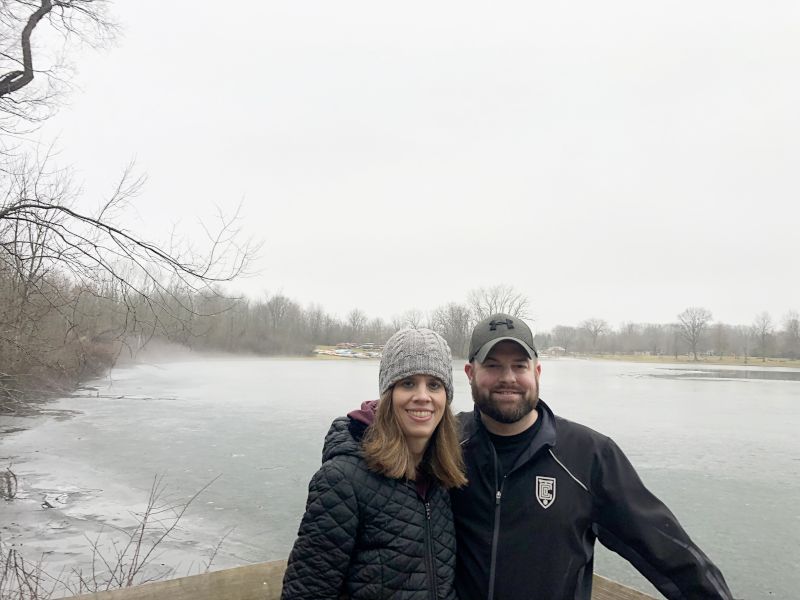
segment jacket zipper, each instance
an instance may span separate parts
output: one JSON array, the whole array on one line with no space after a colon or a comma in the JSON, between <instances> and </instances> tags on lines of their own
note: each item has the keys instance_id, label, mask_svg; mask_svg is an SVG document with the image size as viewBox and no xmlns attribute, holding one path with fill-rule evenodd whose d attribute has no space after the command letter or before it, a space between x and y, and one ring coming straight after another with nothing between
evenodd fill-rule
<instances>
[{"instance_id":1,"label":"jacket zipper","mask_svg":"<svg viewBox=\"0 0 800 600\"><path fill-rule=\"evenodd\" d=\"M426 557L427 569L429 577L430 591L430 598L433 600L438 600L438 595L436 581L436 574L434 569L434 565L432 547L431 518L431 513L430 502L426 501L424 503L426 519L425 518L426 550Z\"/></svg>"},{"instance_id":2,"label":"jacket zipper","mask_svg":"<svg viewBox=\"0 0 800 600\"><path fill-rule=\"evenodd\" d=\"M496 574L497 552L499 540L501 503L504 485L507 477L521 465L530 461L532 457L538 455L539 449L532 453L526 449L516 460L512 467L503 477L498 487L497 481L498 479L498 459L496 450L489 439L489 446L492 450L494 471L494 480L496 488L495 497L495 506L494 525L491 550L491 557L488 586L487 600L495 600L495 584ZM471 436L461 444L463 445L471 440ZM521 456L525 456L524 460L520 462Z\"/></svg>"},{"instance_id":3,"label":"jacket zipper","mask_svg":"<svg viewBox=\"0 0 800 600\"><path fill-rule=\"evenodd\" d=\"M500 511L501 507L502 491L506 476L505 475L500 483L499 488L496 488L495 501L495 506L494 525L492 541L490 569L489 576L489 584L487 600L494 600L497 553L500 525ZM498 473L497 454L493 446L491 446L493 454L494 464L494 477L495 485L497 486Z\"/></svg>"}]
</instances>

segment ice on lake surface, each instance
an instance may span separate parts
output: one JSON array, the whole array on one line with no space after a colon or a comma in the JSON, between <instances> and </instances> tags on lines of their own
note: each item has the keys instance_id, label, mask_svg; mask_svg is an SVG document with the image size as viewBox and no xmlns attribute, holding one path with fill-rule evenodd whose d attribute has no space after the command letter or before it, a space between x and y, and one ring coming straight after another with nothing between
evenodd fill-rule
<instances>
[{"instance_id":1,"label":"ice on lake surface","mask_svg":"<svg viewBox=\"0 0 800 600\"><path fill-rule=\"evenodd\" d=\"M183 502L217 476L209 488L193 503L159 561L175 567L177 575L201 571L218 541L229 533L214 561L214 569L286 557L293 542L306 497L308 480L319 465L322 440L332 419L377 396L378 361L210 357L120 368L73 396L52 402L24 417L0 417L0 468L10 464L20 480L17 500L0 503L0 534L5 542L17 543L36 560L44 552L55 570L86 564L91 552L86 538L132 526L143 508L155 476L162 475L170 499ZM543 362L541 396L557 413L610 435L624 449L647 485L669 505L695 540L723 570L737 598L794 598L800 582L795 566L800 563L800 440L796 434L800 426L800 371L722 368L558 359ZM648 584L613 554L598 550L597 572L648 591ZM472 409L469 389L460 362L455 362L455 411ZM774 377L765 373L789 373L791 378ZM41 508L45 500L54 508Z\"/></svg>"}]
</instances>

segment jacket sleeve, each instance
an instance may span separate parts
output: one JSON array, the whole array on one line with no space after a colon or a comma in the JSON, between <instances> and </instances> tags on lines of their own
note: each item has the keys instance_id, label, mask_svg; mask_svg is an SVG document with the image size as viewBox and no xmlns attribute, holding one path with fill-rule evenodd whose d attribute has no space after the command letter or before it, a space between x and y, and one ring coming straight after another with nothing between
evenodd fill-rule
<instances>
[{"instance_id":1,"label":"jacket sleeve","mask_svg":"<svg viewBox=\"0 0 800 600\"><path fill-rule=\"evenodd\" d=\"M352 482L334 460L324 464L311 480L306 508L295 543L291 552L283 582L281 600L307 600L312 598L322 600L338 600L347 571L351 555L355 546L358 527L358 505Z\"/></svg>"},{"instance_id":2,"label":"jacket sleeve","mask_svg":"<svg viewBox=\"0 0 800 600\"><path fill-rule=\"evenodd\" d=\"M600 463L593 479L593 487L598 499L598 509L596 521L596 532L601 543L626 559L641 573L669 600L732 600L732 596L720 571L692 541L668 508L646 488L623 452L612 440L608 439L601 452Z\"/></svg>"}]
</instances>

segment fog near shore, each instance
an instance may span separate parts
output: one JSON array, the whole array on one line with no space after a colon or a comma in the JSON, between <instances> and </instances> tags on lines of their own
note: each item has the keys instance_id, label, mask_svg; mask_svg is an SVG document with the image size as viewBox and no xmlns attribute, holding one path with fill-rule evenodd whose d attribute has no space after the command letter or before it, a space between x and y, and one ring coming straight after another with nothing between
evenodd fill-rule
<instances>
[{"instance_id":1,"label":"fog near shore","mask_svg":"<svg viewBox=\"0 0 800 600\"><path fill-rule=\"evenodd\" d=\"M722 323L748 323L762 310L779 318L798 304L796 228L800 220L796 166L800 151L800 85L795 77L800 61L800 13L793 2L680 2L663 5L622 0L600 4L584 1L569 4L505 2L490 8L473 2L405 3L401 7L364 2L245 2L225 11L215 4L183 5L143 0L110 7L123 32L115 46L100 52L87 48L74 59L77 73L66 107L39 132L44 143L57 139L58 162L75 165L86 192L79 202L93 207L132 156L149 181L126 218L130 226L166 240L175 224L186 239L202 240L197 218L211 219L217 207L229 215L243 198L244 232L266 241L254 275L232 287L254 298L281 291L304 305L316 302L343 318L354 307L386 320L411 308L428 311L479 286L510 282L531 298L532 316L541 330L595 316L611 322L670 322L685 306L708 306Z\"/></svg>"}]
</instances>

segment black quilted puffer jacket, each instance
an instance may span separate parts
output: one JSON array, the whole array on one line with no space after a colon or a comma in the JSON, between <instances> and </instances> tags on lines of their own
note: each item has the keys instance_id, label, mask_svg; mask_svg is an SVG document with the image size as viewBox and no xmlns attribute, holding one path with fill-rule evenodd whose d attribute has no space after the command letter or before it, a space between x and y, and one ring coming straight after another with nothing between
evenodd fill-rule
<instances>
[{"instance_id":1,"label":"black quilted puffer jacket","mask_svg":"<svg viewBox=\"0 0 800 600\"><path fill-rule=\"evenodd\" d=\"M283 584L282 600L336 600L342 597L354 600L454 600L455 537L449 495L446 490L435 484L430 485L425 502L418 494L413 481L391 479L368 470L361 453L358 429L351 427L347 416L334 420L325 440L322 466L310 482L306 511L290 556Z\"/></svg>"}]
</instances>

